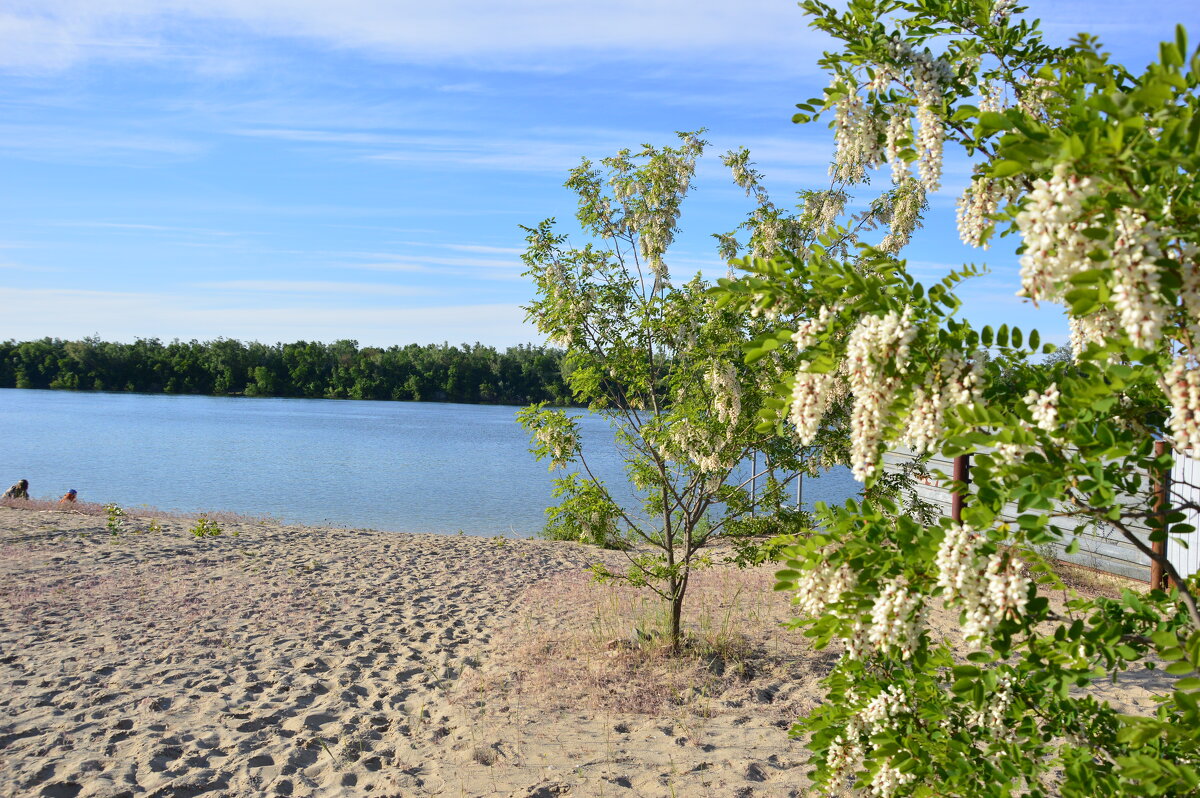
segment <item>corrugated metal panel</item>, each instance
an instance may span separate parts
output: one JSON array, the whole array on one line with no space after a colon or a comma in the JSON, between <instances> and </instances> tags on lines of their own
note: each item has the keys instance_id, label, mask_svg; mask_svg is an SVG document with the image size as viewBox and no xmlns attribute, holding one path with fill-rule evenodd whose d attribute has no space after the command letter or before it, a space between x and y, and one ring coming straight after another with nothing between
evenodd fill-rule
<instances>
[{"instance_id":1,"label":"corrugated metal panel","mask_svg":"<svg viewBox=\"0 0 1200 798\"><path fill-rule=\"evenodd\" d=\"M1178 506L1185 503L1200 503L1200 460L1186 454L1177 454L1171 476L1171 504ZM1200 535L1192 533L1184 536L1172 536L1167 539L1167 557L1182 577L1186 578L1200 570ZM1195 511L1185 511L1187 515L1185 522L1200 530L1200 514Z\"/></svg>"},{"instance_id":2,"label":"corrugated metal panel","mask_svg":"<svg viewBox=\"0 0 1200 798\"><path fill-rule=\"evenodd\" d=\"M1079 529L1080 523L1070 518L1055 518L1051 524L1064 532L1061 543L1051 544L1047 556L1102 571L1145 581L1149 578L1150 559L1112 527L1103 526ZM934 454L928 461L928 469L934 476L917 485L917 492L920 497L938 507L945 516L950 514L951 494L943 484L949 483L953 459ZM898 449L884 454L884 465L886 470L896 470L903 462L912 460L912 451ZM1002 521L1014 522L1019 514L1016 504L1010 502L999 516ZM1148 546L1149 529L1140 523L1130 526ZM1068 555L1065 549L1074 537L1079 537L1079 551ZM1200 545L1196 545L1191 552L1192 556L1200 555ZM1146 496L1150 495L1148 479ZM941 479L937 475L938 471L945 476Z\"/></svg>"}]
</instances>

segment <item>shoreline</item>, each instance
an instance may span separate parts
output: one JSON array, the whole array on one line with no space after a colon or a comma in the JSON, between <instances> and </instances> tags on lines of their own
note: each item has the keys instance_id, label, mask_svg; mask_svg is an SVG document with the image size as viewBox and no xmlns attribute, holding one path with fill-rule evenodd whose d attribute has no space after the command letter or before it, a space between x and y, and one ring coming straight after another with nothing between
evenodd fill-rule
<instances>
[{"instance_id":1,"label":"shoreline","mask_svg":"<svg viewBox=\"0 0 1200 798\"><path fill-rule=\"evenodd\" d=\"M114 537L104 514L0 508L0 739L0 794L40 796L523 796L802 796L808 794L804 748L786 733L795 717L813 707L836 653L813 650L807 638L778 626L791 612L787 597L773 591L773 567L743 570L721 565L697 572L686 612L689 628L704 648L684 658L666 658L645 634L659 608L641 592L595 584L586 567L600 560L619 566L623 555L577 544L541 540L286 526L263 520L218 521L220 536L195 537L195 519L163 518L151 532L148 519L129 516ZM1157 684L1140 674L1096 690L1124 711L1150 713ZM934 615L939 630L953 629L957 619Z\"/></svg>"}]
</instances>

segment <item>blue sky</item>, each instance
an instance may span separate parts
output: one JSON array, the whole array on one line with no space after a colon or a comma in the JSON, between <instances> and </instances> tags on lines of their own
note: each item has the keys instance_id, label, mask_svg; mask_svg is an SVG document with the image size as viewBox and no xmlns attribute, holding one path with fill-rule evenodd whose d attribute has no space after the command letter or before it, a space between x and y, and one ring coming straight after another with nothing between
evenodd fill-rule
<instances>
[{"instance_id":1,"label":"blue sky","mask_svg":"<svg viewBox=\"0 0 1200 798\"><path fill-rule=\"evenodd\" d=\"M622 147L673 142L673 131L706 127L713 147L681 219L684 231L669 260L674 275L724 275L708 234L732 229L750 208L715 157L732 146L749 146L777 201L825 184L831 134L823 125L800 127L789 122L794 104L817 94L825 82L814 66L824 44L789 0L592 0L453 0L423 4L396 0L3 0L0 14L0 339L97 335L112 340L230 337L266 341L355 339L366 345L478 341L499 346L539 340L519 307L531 298L519 258L524 240L518 226L553 216L569 224L575 206L561 182L581 156L598 159ZM1066 338L1061 313L1017 300L1016 260L1005 241L988 253L963 248L954 231L954 199L967 176L964 165L953 165L908 256L918 276L935 279L957 262L988 263L993 273L968 285L965 314L980 323L1038 326L1050 341ZM1031 3L1052 40L1064 41L1082 29L1098 34L1117 58L1140 68L1180 21L1200 38L1200 3L1104 1Z\"/></svg>"}]
</instances>

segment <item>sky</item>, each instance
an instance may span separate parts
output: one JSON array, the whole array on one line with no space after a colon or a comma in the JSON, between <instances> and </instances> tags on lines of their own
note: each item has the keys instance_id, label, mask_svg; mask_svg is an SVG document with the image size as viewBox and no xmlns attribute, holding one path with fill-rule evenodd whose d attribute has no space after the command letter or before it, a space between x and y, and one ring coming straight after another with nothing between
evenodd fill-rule
<instances>
[{"instance_id":1,"label":"sky","mask_svg":"<svg viewBox=\"0 0 1200 798\"><path fill-rule=\"evenodd\" d=\"M524 226L552 216L570 233L575 206L562 181L582 157L598 160L625 146L674 144L674 131L706 128L711 157L701 164L668 264L676 277L725 275L709 234L733 229L752 207L718 162L722 151L746 145L777 202L790 205L798 190L826 187L833 141L824 124L792 125L793 105L818 94L827 81L815 66L826 43L790 0L441 0L0 0L0 340L99 335L103 339L358 340L363 346L479 342L500 347L542 341L520 309L533 297L520 260ZM987 253L958 244L953 205L967 178L966 164L951 162L922 229L906 254L917 277L930 283L961 263L987 264L991 272L965 286L963 314L978 324L1034 326L1050 341L1065 341L1066 323L1056 308L1036 308L1016 298L1018 266L1008 238ZM1097 34L1118 60L1140 69L1179 22L1200 37L1200 3L1042 0L1030 4L1053 43L1085 30Z\"/></svg>"}]
</instances>

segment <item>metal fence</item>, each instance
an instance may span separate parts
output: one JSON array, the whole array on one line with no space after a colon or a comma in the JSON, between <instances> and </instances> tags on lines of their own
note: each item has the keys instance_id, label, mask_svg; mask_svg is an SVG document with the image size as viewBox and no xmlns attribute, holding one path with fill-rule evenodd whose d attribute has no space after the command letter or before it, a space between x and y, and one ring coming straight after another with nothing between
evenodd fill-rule
<instances>
[{"instance_id":1,"label":"metal fence","mask_svg":"<svg viewBox=\"0 0 1200 798\"><path fill-rule=\"evenodd\" d=\"M1104 525L1088 525L1071 518L1055 518L1051 524L1064 533L1060 541L1048 544L1043 554L1050 558L1108 573L1149 582L1151 560L1114 528ZM934 477L918 481L915 489L921 498L939 508L944 515L952 515L953 495L941 480ZM897 449L884 454L885 470L895 471L915 457L911 450ZM946 475L945 482L949 483L954 467L954 460L937 454L928 459L928 470ZM1000 521L1015 522L1019 513L1015 503L1008 503L999 516ZM1140 521L1128 525L1149 546L1150 528ZM1148 503L1152 500L1153 482L1148 475L1143 475L1146 487L1144 500ZM1067 547L1074 538L1080 543L1077 551L1068 554ZM1188 550L1189 556L1196 558L1200 553L1200 544ZM1182 486L1185 480L1181 480L1176 485ZM1195 484L1195 478L1186 481Z\"/></svg>"},{"instance_id":2,"label":"metal fence","mask_svg":"<svg viewBox=\"0 0 1200 798\"><path fill-rule=\"evenodd\" d=\"M1200 504L1200 460L1196 459L1188 454L1177 454L1171 472L1170 501L1178 507L1187 503ZM1171 563L1184 579L1200 571L1200 534L1193 533L1187 536L1188 540L1181 540L1175 537L1169 538L1166 547L1167 556ZM1200 513L1194 510L1185 510L1187 523L1200 530Z\"/></svg>"}]
</instances>

